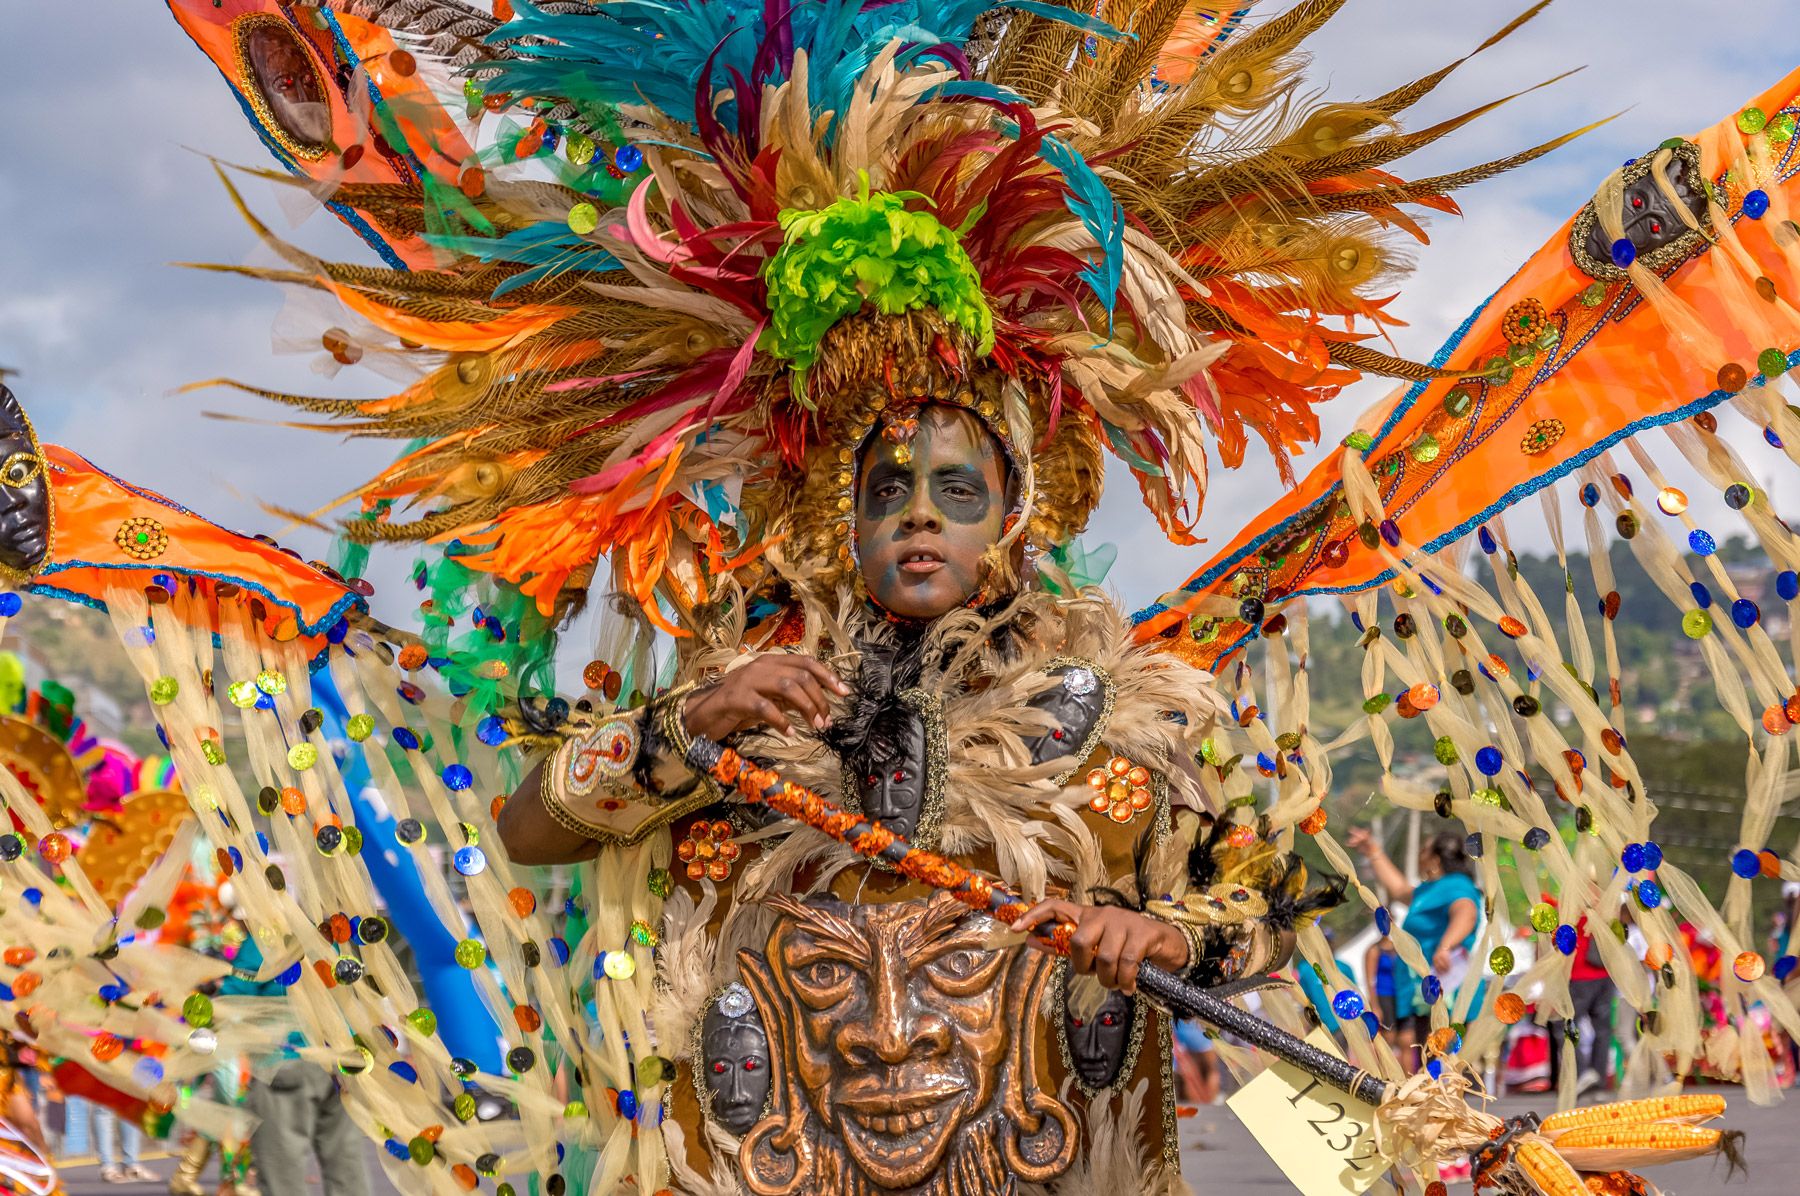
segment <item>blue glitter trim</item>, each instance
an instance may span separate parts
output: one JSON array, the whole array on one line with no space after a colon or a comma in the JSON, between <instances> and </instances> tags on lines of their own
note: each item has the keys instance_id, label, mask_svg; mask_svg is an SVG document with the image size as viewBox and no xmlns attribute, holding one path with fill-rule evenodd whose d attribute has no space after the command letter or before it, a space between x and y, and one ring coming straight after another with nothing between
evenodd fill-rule
<instances>
[{"instance_id":1,"label":"blue glitter trim","mask_svg":"<svg viewBox=\"0 0 1800 1196\"><path fill-rule=\"evenodd\" d=\"M228 582L255 593L292 613L302 633L309 636L322 634L354 609L367 609L363 599L353 592L346 592L329 607L325 615L315 622L307 622L299 605L277 595L264 586L230 574L161 562L121 563L73 560L56 563L45 568L37 576L45 577L76 569L89 569L103 571L131 571L169 574L186 577L200 577L219 582ZM105 609L104 604L95 599L98 609Z\"/></svg>"}]
</instances>

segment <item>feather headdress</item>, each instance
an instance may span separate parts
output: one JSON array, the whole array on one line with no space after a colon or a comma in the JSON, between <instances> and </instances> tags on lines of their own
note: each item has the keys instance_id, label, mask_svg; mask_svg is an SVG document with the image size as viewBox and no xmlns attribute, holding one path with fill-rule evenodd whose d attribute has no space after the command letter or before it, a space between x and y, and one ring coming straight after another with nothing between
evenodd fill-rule
<instances>
[{"instance_id":1,"label":"feather headdress","mask_svg":"<svg viewBox=\"0 0 1800 1196\"><path fill-rule=\"evenodd\" d=\"M460 565L515 582L550 614L587 588L599 558L650 619L680 632L733 601L777 609L797 585L826 593L852 576L849 522L855 445L897 408L924 401L959 404L981 415L1025 472L1023 538L1040 551L1068 544L1099 500L1106 450L1136 474L1146 504L1171 539L1187 540L1205 490L1209 447L1236 465L1252 432L1282 459L1318 433L1312 406L1364 372L1418 373L1364 343L1385 322L1376 288L1395 273L1387 230L1422 235L1403 206L1455 210L1445 193L1551 148L1411 185L1380 169L1482 112L1404 134L1393 123L1456 65L1363 104L1316 103L1301 94L1299 45L1346 1L1309 0L1229 41L1237 23L1171 0L1087 11L1034 0L861 0L527 3L497 21L448 0L327 0L331 20L383 22L410 55L461 71L470 113L500 112L499 129L455 179L416 189L345 185L332 200L417 230L453 259L441 270L392 271L324 263L286 249L294 269L266 274L334 292L382 350L421 354L430 368L398 395L345 403L269 395L338 418L352 433L414 440L414 448L356 493L371 515L346 525L353 539L457 541ZM334 328L333 354L355 355L354 334Z\"/></svg>"}]
</instances>

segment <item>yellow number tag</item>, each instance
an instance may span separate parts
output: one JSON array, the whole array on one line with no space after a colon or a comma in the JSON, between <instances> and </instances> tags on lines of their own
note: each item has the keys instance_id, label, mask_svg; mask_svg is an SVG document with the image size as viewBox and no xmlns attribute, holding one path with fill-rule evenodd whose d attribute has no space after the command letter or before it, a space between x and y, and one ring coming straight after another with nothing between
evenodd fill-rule
<instances>
[{"instance_id":1,"label":"yellow number tag","mask_svg":"<svg viewBox=\"0 0 1800 1196\"><path fill-rule=\"evenodd\" d=\"M1291 1065L1276 1061L1270 1069L1241 1088L1227 1104L1303 1196L1358 1196L1386 1172L1389 1165L1376 1151L1374 1132L1374 1108L1343 1093ZM1323 1029L1315 1029L1306 1041L1324 1051L1342 1056L1334 1040Z\"/></svg>"}]
</instances>

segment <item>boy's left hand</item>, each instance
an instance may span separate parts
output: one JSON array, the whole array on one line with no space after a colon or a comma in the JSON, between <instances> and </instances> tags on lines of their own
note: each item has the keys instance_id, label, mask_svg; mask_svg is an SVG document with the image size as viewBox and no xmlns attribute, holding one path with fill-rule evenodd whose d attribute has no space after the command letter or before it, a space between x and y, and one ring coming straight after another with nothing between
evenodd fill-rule
<instances>
[{"instance_id":1,"label":"boy's left hand","mask_svg":"<svg viewBox=\"0 0 1800 1196\"><path fill-rule=\"evenodd\" d=\"M1168 922L1123 907L1082 905L1060 899L1047 899L1032 907L1013 924L1011 929L1025 933L1048 922L1069 922L1077 927L1071 941L1070 964L1075 972L1094 975L1104 986L1134 995L1139 966L1147 960L1172 973L1187 965L1190 952L1187 936ZM1036 950L1051 951L1049 941L1033 936L1026 941Z\"/></svg>"}]
</instances>

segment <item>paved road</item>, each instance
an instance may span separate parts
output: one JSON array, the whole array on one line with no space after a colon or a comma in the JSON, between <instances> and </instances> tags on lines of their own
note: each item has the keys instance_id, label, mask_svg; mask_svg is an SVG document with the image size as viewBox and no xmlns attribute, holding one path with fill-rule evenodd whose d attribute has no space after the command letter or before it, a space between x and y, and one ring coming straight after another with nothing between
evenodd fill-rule
<instances>
[{"instance_id":1,"label":"paved road","mask_svg":"<svg viewBox=\"0 0 1800 1196\"><path fill-rule=\"evenodd\" d=\"M1746 1103L1736 1089L1727 1089L1731 1105L1726 1122L1747 1132L1749 1175L1726 1182L1725 1168L1705 1161L1675 1164L1650 1173L1668 1196L1792 1196L1800 1187L1795 1181L1794 1146L1800 1134L1800 1093L1794 1093L1788 1104L1762 1109ZM1226 1108L1209 1106L1181 1123L1184 1175L1198 1196L1234 1196L1293 1192L1279 1170ZM66 1169L64 1177L69 1196L163 1196L167 1182L120 1185L101 1184L95 1165ZM1503 1117L1531 1110L1550 1112L1550 1105L1540 1098L1509 1098L1496 1103L1495 1111ZM369 1163L372 1196L396 1196L396 1190L387 1183L371 1147ZM160 1159L146 1164L165 1178L173 1172L174 1160ZM264 1196L309 1196L320 1191L315 1182L306 1194L266 1192ZM1451 1191L1469 1192L1466 1184Z\"/></svg>"},{"instance_id":2,"label":"paved road","mask_svg":"<svg viewBox=\"0 0 1800 1196\"><path fill-rule=\"evenodd\" d=\"M1726 1167L1711 1161L1695 1161L1651 1169L1646 1175L1669 1196L1791 1196L1800 1190L1795 1175L1794 1151L1800 1128L1800 1090L1789 1094L1789 1102L1768 1109L1750 1105L1736 1088L1723 1089L1729 1102L1725 1125L1747 1132L1746 1153L1750 1174L1726 1181ZM1295 1191L1276 1166L1227 1108L1209 1106L1182 1123L1184 1177L1199 1196L1289 1193ZM1496 1102L1491 1110L1503 1117L1534 1111L1546 1114L1553 1111L1553 1101L1542 1097L1509 1097ZM1452 1186L1452 1193L1471 1191L1466 1183ZM1395 1189L1378 1184L1371 1192L1391 1192Z\"/></svg>"}]
</instances>

